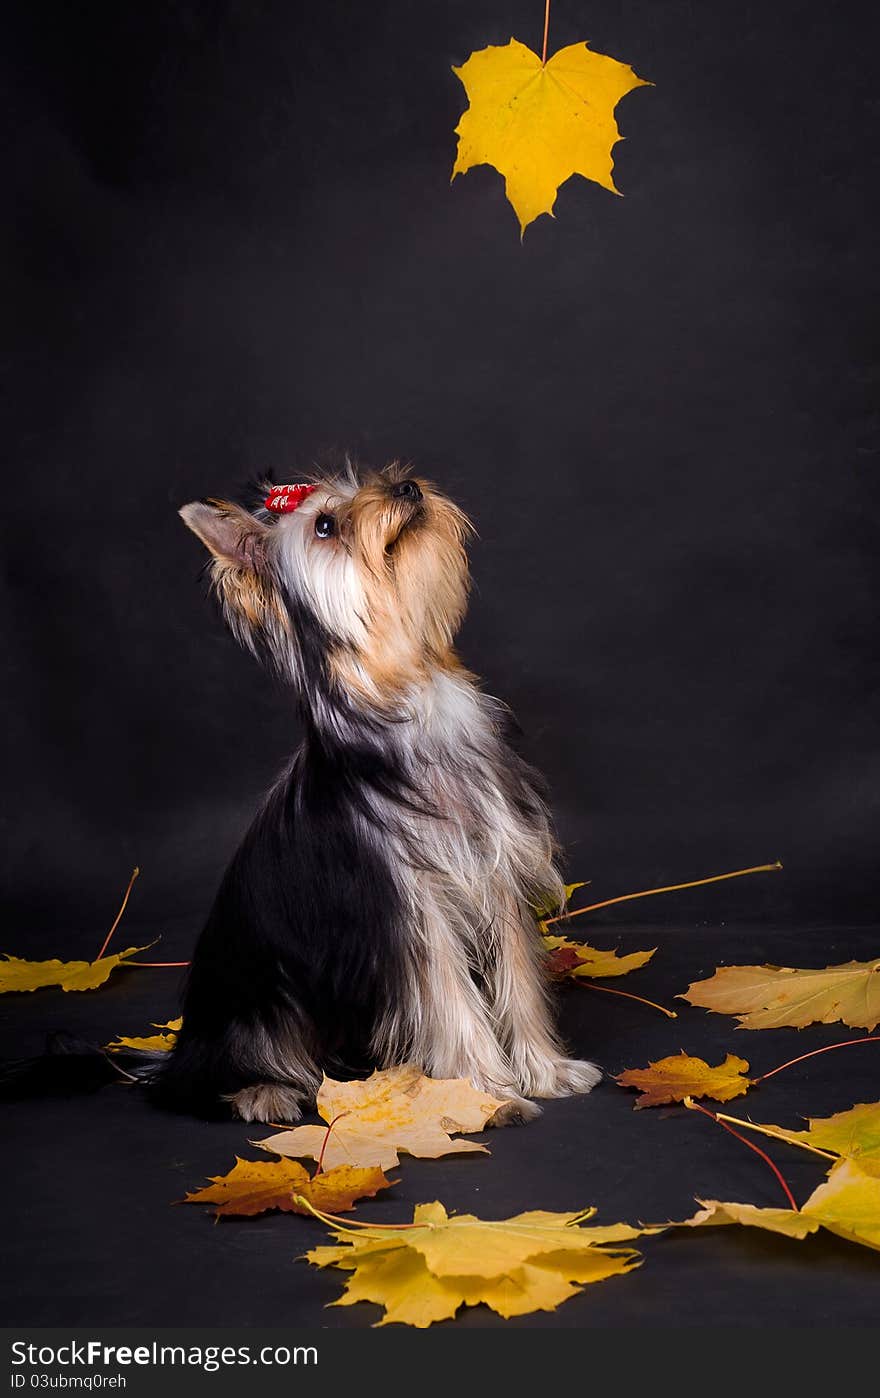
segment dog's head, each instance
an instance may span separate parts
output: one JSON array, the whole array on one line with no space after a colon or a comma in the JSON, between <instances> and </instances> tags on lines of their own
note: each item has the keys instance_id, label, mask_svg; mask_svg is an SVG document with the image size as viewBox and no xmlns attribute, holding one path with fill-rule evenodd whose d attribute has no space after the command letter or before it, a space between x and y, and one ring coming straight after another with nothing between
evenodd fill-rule
<instances>
[{"instance_id":1,"label":"dog's head","mask_svg":"<svg viewBox=\"0 0 880 1398\"><path fill-rule=\"evenodd\" d=\"M262 488L260 502L251 510L227 501L211 499L183 506L180 516L210 551L213 582L232 632L253 652L268 656L277 669L308 692L324 682L379 707L394 706L405 691L435 668L456 664L451 644L465 611L469 581L465 545L471 525L458 507L426 481L395 465L380 473L354 473L313 479L306 488Z\"/></svg>"}]
</instances>

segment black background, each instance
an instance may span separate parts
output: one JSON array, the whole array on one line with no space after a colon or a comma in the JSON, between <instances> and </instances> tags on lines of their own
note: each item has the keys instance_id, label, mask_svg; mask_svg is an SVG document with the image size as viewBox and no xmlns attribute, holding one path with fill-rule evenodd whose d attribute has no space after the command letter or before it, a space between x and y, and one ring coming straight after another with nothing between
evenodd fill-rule
<instances>
[{"instance_id":1,"label":"black background","mask_svg":"<svg viewBox=\"0 0 880 1398\"><path fill-rule=\"evenodd\" d=\"M226 858L296 736L288 702L226 636L205 598L199 548L174 513L187 499L224 491L265 466L290 479L332 450L350 449L371 463L409 457L465 505L481 533L472 555L477 590L461 642L465 659L519 714L529 755L548 775L572 877L591 878L600 896L781 857L785 876L640 905L647 919L733 915L852 920L875 916L878 780L876 684L877 432L876 84L869 57L879 34L874 5L556 3L550 48L585 37L654 82L620 103L615 196L575 176L521 241L500 177L486 166L448 184L464 90L449 65L512 33L539 46L544 8L536 1L23 5L4 21L14 120L6 155L6 267L22 336L6 364L9 563L6 876L15 922L50 936L106 920L132 863L144 868L137 904L159 930L171 912L201 916Z\"/></svg>"},{"instance_id":2,"label":"black background","mask_svg":"<svg viewBox=\"0 0 880 1398\"><path fill-rule=\"evenodd\" d=\"M638 903L638 919L667 926L626 931L627 907L597 917L630 947L662 944L634 991L666 999L725 958L811 964L874 954L877 886L876 534L877 516L876 5L554 1L550 49L585 38L655 83L621 102L615 176L623 199L575 177L522 241L499 175L486 167L448 184L464 93L450 66L512 34L538 48L544 12L539 0L31 4L5 7L2 50L12 115L4 155L4 304L17 338L2 362L6 419L5 950L22 955L94 956L133 863L142 867L121 944L165 934L160 954L185 959L225 861L297 735L290 700L232 643L205 596L199 549L174 512L267 467L287 480L347 448L371 464L407 457L466 506L480 530L462 655L519 714L528 756L548 775L571 878L591 878L596 898L781 857L785 873ZM269 1219L212 1230L200 1210L164 1206L228 1164L252 1131L159 1118L135 1096L110 1090L92 1102L15 1108L16 1158L24 1167L9 1274L13 1320L369 1324L371 1308L321 1312L339 1282L282 1265L316 1238L305 1221ZM541 1126L499 1137L483 1184L456 1162L425 1163L373 1216L400 1217L401 1202L436 1197L487 1214L603 1203L602 1218L682 1216L695 1192L779 1204L777 1186L753 1156L693 1113L640 1113L614 1088L550 1108ZM806 1270L792 1243L740 1231L732 1238L670 1238L663 1266L593 1292L590 1309L562 1307L559 1324L869 1317L868 1254L833 1239L813 1240ZM733 1035L730 1023L687 1009L677 1023L574 989L564 1011L572 1042L616 1071L673 1050L746 1052L760 1069L850 1031ZM174 1012L174 971L119 973L101 996L6 997L7 1045L32 1052L46 1026L131 1034ZM755 1118L789 1123L877 1095L846 1053L817 1059L797 1089L768 1089ZM785 1166L801 1200L821 1177L811 1160L788 1153Z\"/></svg>"}]
</instances>

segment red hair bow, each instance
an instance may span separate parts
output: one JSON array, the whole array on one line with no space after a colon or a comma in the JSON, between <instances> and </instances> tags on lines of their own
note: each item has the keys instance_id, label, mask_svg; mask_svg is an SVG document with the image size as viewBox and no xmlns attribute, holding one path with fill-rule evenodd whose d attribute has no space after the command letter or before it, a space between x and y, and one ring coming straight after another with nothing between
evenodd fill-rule
<instances>
[{"instance_id":1,"label":"red hair bow","mask_svg":"<svg viewBox=\"0 0 880 1398\"><path fill-rule=\"evenodd\" d=\"M278 513L289 513L295 511L303 502L306 497L313 492L316 487L311 484L288 484L273 487L265 499L264 505L267 510Z\"/></svg>"}]
</instances>

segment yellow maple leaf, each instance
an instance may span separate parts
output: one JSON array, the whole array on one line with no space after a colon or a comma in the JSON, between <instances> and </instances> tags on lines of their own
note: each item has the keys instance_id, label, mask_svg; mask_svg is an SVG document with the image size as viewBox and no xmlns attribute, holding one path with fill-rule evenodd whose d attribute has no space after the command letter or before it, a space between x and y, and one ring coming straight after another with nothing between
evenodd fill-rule
<instances>
[{"instance_id":1,"label":"yellow maple leaf","mask_svg":"<svg viewBox=\"0 0 880 1398\"><path fill-rule=\"evenodd\" d=\"M776 1128L776 1133L780 1138L830 1151L841 1157L853 1160L865 1174L880 1176L880 1102L858 1104L828 1118L810 1118L807 1131L786 1131L782 1128Z\"/></svg>"},{"instance_id":2,"label":"yellow maple leaf","mask_svg":"<svg viewBox=\"0 0 880 1398\"><path fill-rule=\"evenodd\" d=\"M828 1118L809 1118L807 1130L792 1130L769 1124L762 1124L749 1121L740 1123L747 1128L776 1139L823 1153L829 1153L842 1159L851 1159L868 1175L880 1176L880 1102L858 1104Z\"/></svg>"},{"instance_id":3,"label":"yellow maple leaf","mask_svg":"<svg viewBox=\"0 0 880 1398\"><path fill-rule=\"evenodd\" d=\"M237 1158L234 1167L224 1176L212 1177L210 1185L186 1195L185 1203L216 1204L215 1216L254 1216L270 1210L308 1214L314 1209L337 1214L350 1210L358 1199L372 1196L393 1184L379 1168L362 1169L343 1166L311 1176L299 1162L285 1159L255 1162Z\"/></svg>"},{"instance_id":4,"label":"yellow maple leaf","mask_svg":"<svg viewBox=\"0 0 880 1398\"><path fill-rule=\"evenodd\" d=\"M559 912L561 907L566 907L576 889L587 886L589 881L579 881L564 886L564 898L561 905L548 899L533 905L533 909L539 920L550 917ZM539 921L539 926L543 929L543 921Z\"/></svg>"},{"instance_id":5,"label":"yellow maple leaf","mask_svg":"<svg viewBox=\"0 0 880 1398\"><path fill-rule=\"evenodd\" d=\"M154 1028L167 1032L144 1036L121 1036L104 1045L105 1051L118 1052L125 1048L143 1051L158 1052L170 1051L177 1042L177 1036L182 1025L182 1017L162 1024L153 1024Z\"/></svg>"},{"instance_id":6,"label":"yellow maple leaf","mask_svg":"<svg viewBox=\"0 0 880 1398\"><path fill-rule=\"evenodd\" d=\"M59 986L65 991L82 991L94 989L105 983L113 971L130 958L147 949L145 946L128 948L121 952L105 956L93 962L79 961L62 962L56 959L44 961L30 961L10 956L0 959L0 992L27 992L51 986Z\"/></svg>"},{"instance_id":7,"label":"yellow maple leaf","mask_svg":"<svg viewBox=\"0 0 880 1398\"><path fill-rule=\"evenodd\" d=\"M739 1016L738 1028L759 1029L786 1027L803 1027L814 1022L831 1023L841 1021L850 1026L872 1031L880 1021L880 959L867 962L851 962L819 969L800 969L770 966L740 966L719 968L711 977L691 984L680 998L713 1011Z\"/></svg>"},{"instance_id":8,"label":"yellow maple leaf","mask_svg":"<svg viewBox=\"0 0 880 1398\"><path fill-rule=\"evenodd\" d=\"M633 1106L638 1109L674 1102L681 1102L687 1097L708 1097L720 1102L725 1102L746 1093L753 1081L744 1076L750 1066L747 1061L727 1053L723 1063L713 1067L701 1058L693 1057L681 1051L678 1055L673 1055L654 1062L644 1069L629 1069L618 1075L615 1080L622 1086L636 1088L642 1094Z\"/></svg>"},{"instance_id":9,"label":"yellow maple leaf","mask_svg":"<svg viewBox=\"0 0 880 1398\"><path fill-rule=\"evenodd\" d=\"M449 1217L443 1205L436 1202L415 1206L412 1225L400 1228L365 1227L357 1229L332 1228L339 1246L314 1248L306 1258L315 1265L339 1267L353 1273L336 1305L349 1305L365 1299L385 1307L379 1324L402 1323L421 1328L454 1316L462 1305L485 1304L504 1317L554 1309L587 1284L625 1273L642 1261L636 1251L603 1246L602 1234L622 1230L627 1238L637 1234L625 1224L585 1230L579 1226L593 1211L576 1214L533 1212L498 1221L483 1221L471 1215ZM319 1214L331 1226L336 1221Z\"/></svg>"},{"instance_id":10,"label":"yellow maple leaf","mask_svg":"<svg viewBox=\"0 0 880 1398\"><path fill-rule=\"evenodd\" d=\"M820 1225L818 1221L798 1211L785 1208L765 1208L754 1205L699 1199L700 1209L693 1217L673 1226L697 1228L707 1226L720 1226L732 1224L761 1228L799 1239L817 1231Z\"/></svg>"},{"instance_id":11,"label":"yellow maple leaf","mask_svg":"<svg viewBox=\"0 0 880 1398\"><path fill-rule=\"evenodd\" d=\"M586 43L573 44L556 52L545 63L531 50L512 37L507 46L490 46L472 54L462 66L452 68L464 86L470 103L456 129L459 139L452 179L479 164L491 164L504 176L507 197L515 211L522 230L542 213L552 214L559 186L573 174L581 175L618 194L612 176L612 148L621 137L613 113L622 96L646 83L626 64L590 50Z\"/></svg>"},{"instance_id":12,"label":"yellow maple leaf","mask_svg":"<svg viewBox=\"0 0 880 1398\"><path fill-rule=\"evenodd\" d=\"M177 1037L175 1033L140 1036L120 1036L103 1046L107 1051L116 1053L125 1049L129 1049L147 1052L168 1052L174 1047Z\"/></svg>"},{"instance_id":13,"label":"yellow maple leaf","mask_svg":"<svg viewBox=\"0 0 880 1398\"><path fill-rule=\"evenodd\" d=\"M865 1172L855 1160L845 1158L833 1167L826 1181L818 1187L802 1207L801 1213L817 1219L824 1228L845 1238L880 1250L880 1177Z\"/></svg>"},{"instance_id":14,"label":"yellow maple leaf","mask_svg":"<svg viewBox=\"0 0 880 1398\"><path fill-rule=\"evenodd\" d=\"M525 1264L503 1277L482 1279L477 1277L439 1278L434 1276L418 1253L405 1248L362 1261L346 1285L343 1295L332 1305L345 1306L366 1300L384 1307L379 1326L397 1323L424 1329L437 1321L452 1319L462 1306L474 1306L483 1303L505 1318L542 1310L553 1310L580 1290L558 1273L546 1268ZM621 1257L604 1257L593 1259L594 1275L588 1280L599 1280L627 1269Z\"/></svg>"},{"instance_id":15,"label":"yellow maple leaf","mask_svg":"<svg viewBox=\"0 0 880 1398\"><path fill-rule=\"evenodd\" d=\"M864 1246L880 1250L880 1178L867 1174L852 1160L842 1160L831 1169L828 1179L819 1186L799 1210L758 1208L754 1205L698 1200L702 1209L692 1218L676 1226L700 1227L735 1223L763 1228L799 1239L822 1228Z\"/></svg>"},{"instance_id":16,"label":"yellow maple leaf","mask_svg":"<svg viewBox=\"0 0 880 1398\"><path fill-rule=\"evenodd\" d=\"M544 934L541 939L547 953L551 975L569 978L602 978L622 976L645 965L654 955L657 948L620 955L615 949L603 950L559 936Z\"/></svg>"},{"instance_id":17,"label":"yellow maple leaf","mask_svg":"<svg viewBox=\"0 0 880 1398\"><path fill-rule=\"evenodd\" d=\"M325 1077L315 1100L319 1114L332 1129L306 1124L253 1143L271 1152L298 1159L320 1159L327 1169L337 1165L378 1166L385 1169L399 1164L399 1150L418 1157L433 1158L454 1153L486 1152L486 1147L474 1142L451 1139L450 1132L481 1132L506 1103L474 1088L467 1080L436 1080L425 1077L417 1066L411 1064L372 1073L365 1081L341 1082Z\"/></svg>"}]
</instances>

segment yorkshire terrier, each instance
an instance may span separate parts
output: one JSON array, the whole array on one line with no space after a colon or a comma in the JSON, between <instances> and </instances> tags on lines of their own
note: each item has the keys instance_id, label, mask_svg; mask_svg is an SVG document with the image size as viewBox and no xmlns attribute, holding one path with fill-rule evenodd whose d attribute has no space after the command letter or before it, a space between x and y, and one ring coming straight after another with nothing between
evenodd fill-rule
<instances>
[{"instance_id":1,"label":"yorkshire terrier","mask_svg":"<svg viewBox=\"0 0 880 1398\"><path fill-rule=\"evenodd\" d=\"M375 475L349 470L292 486L264 486L251 509L216 499L186 504L179 514L209 551L213 585L235 637L294 687L305 736L235 854L194 952L176 1047L152 1075L151 1092L171 1107L207 1115L230 1110L245 1121L296 1121L315 1095L325 1070L336 1075L412 1062L434 1078L462 1078L506 1101L497 1121L534 1117L540 1109L528 1100L588 1092L601 1075L592 1064L566 1057L549 1006L534 908L561 905L564 897L549 820L536 775L508 744L508 711L480 689L452 649L470 591L466 546L472 527L459 508L430 484L395 466Z\"/></svg>"}]
</instances>

